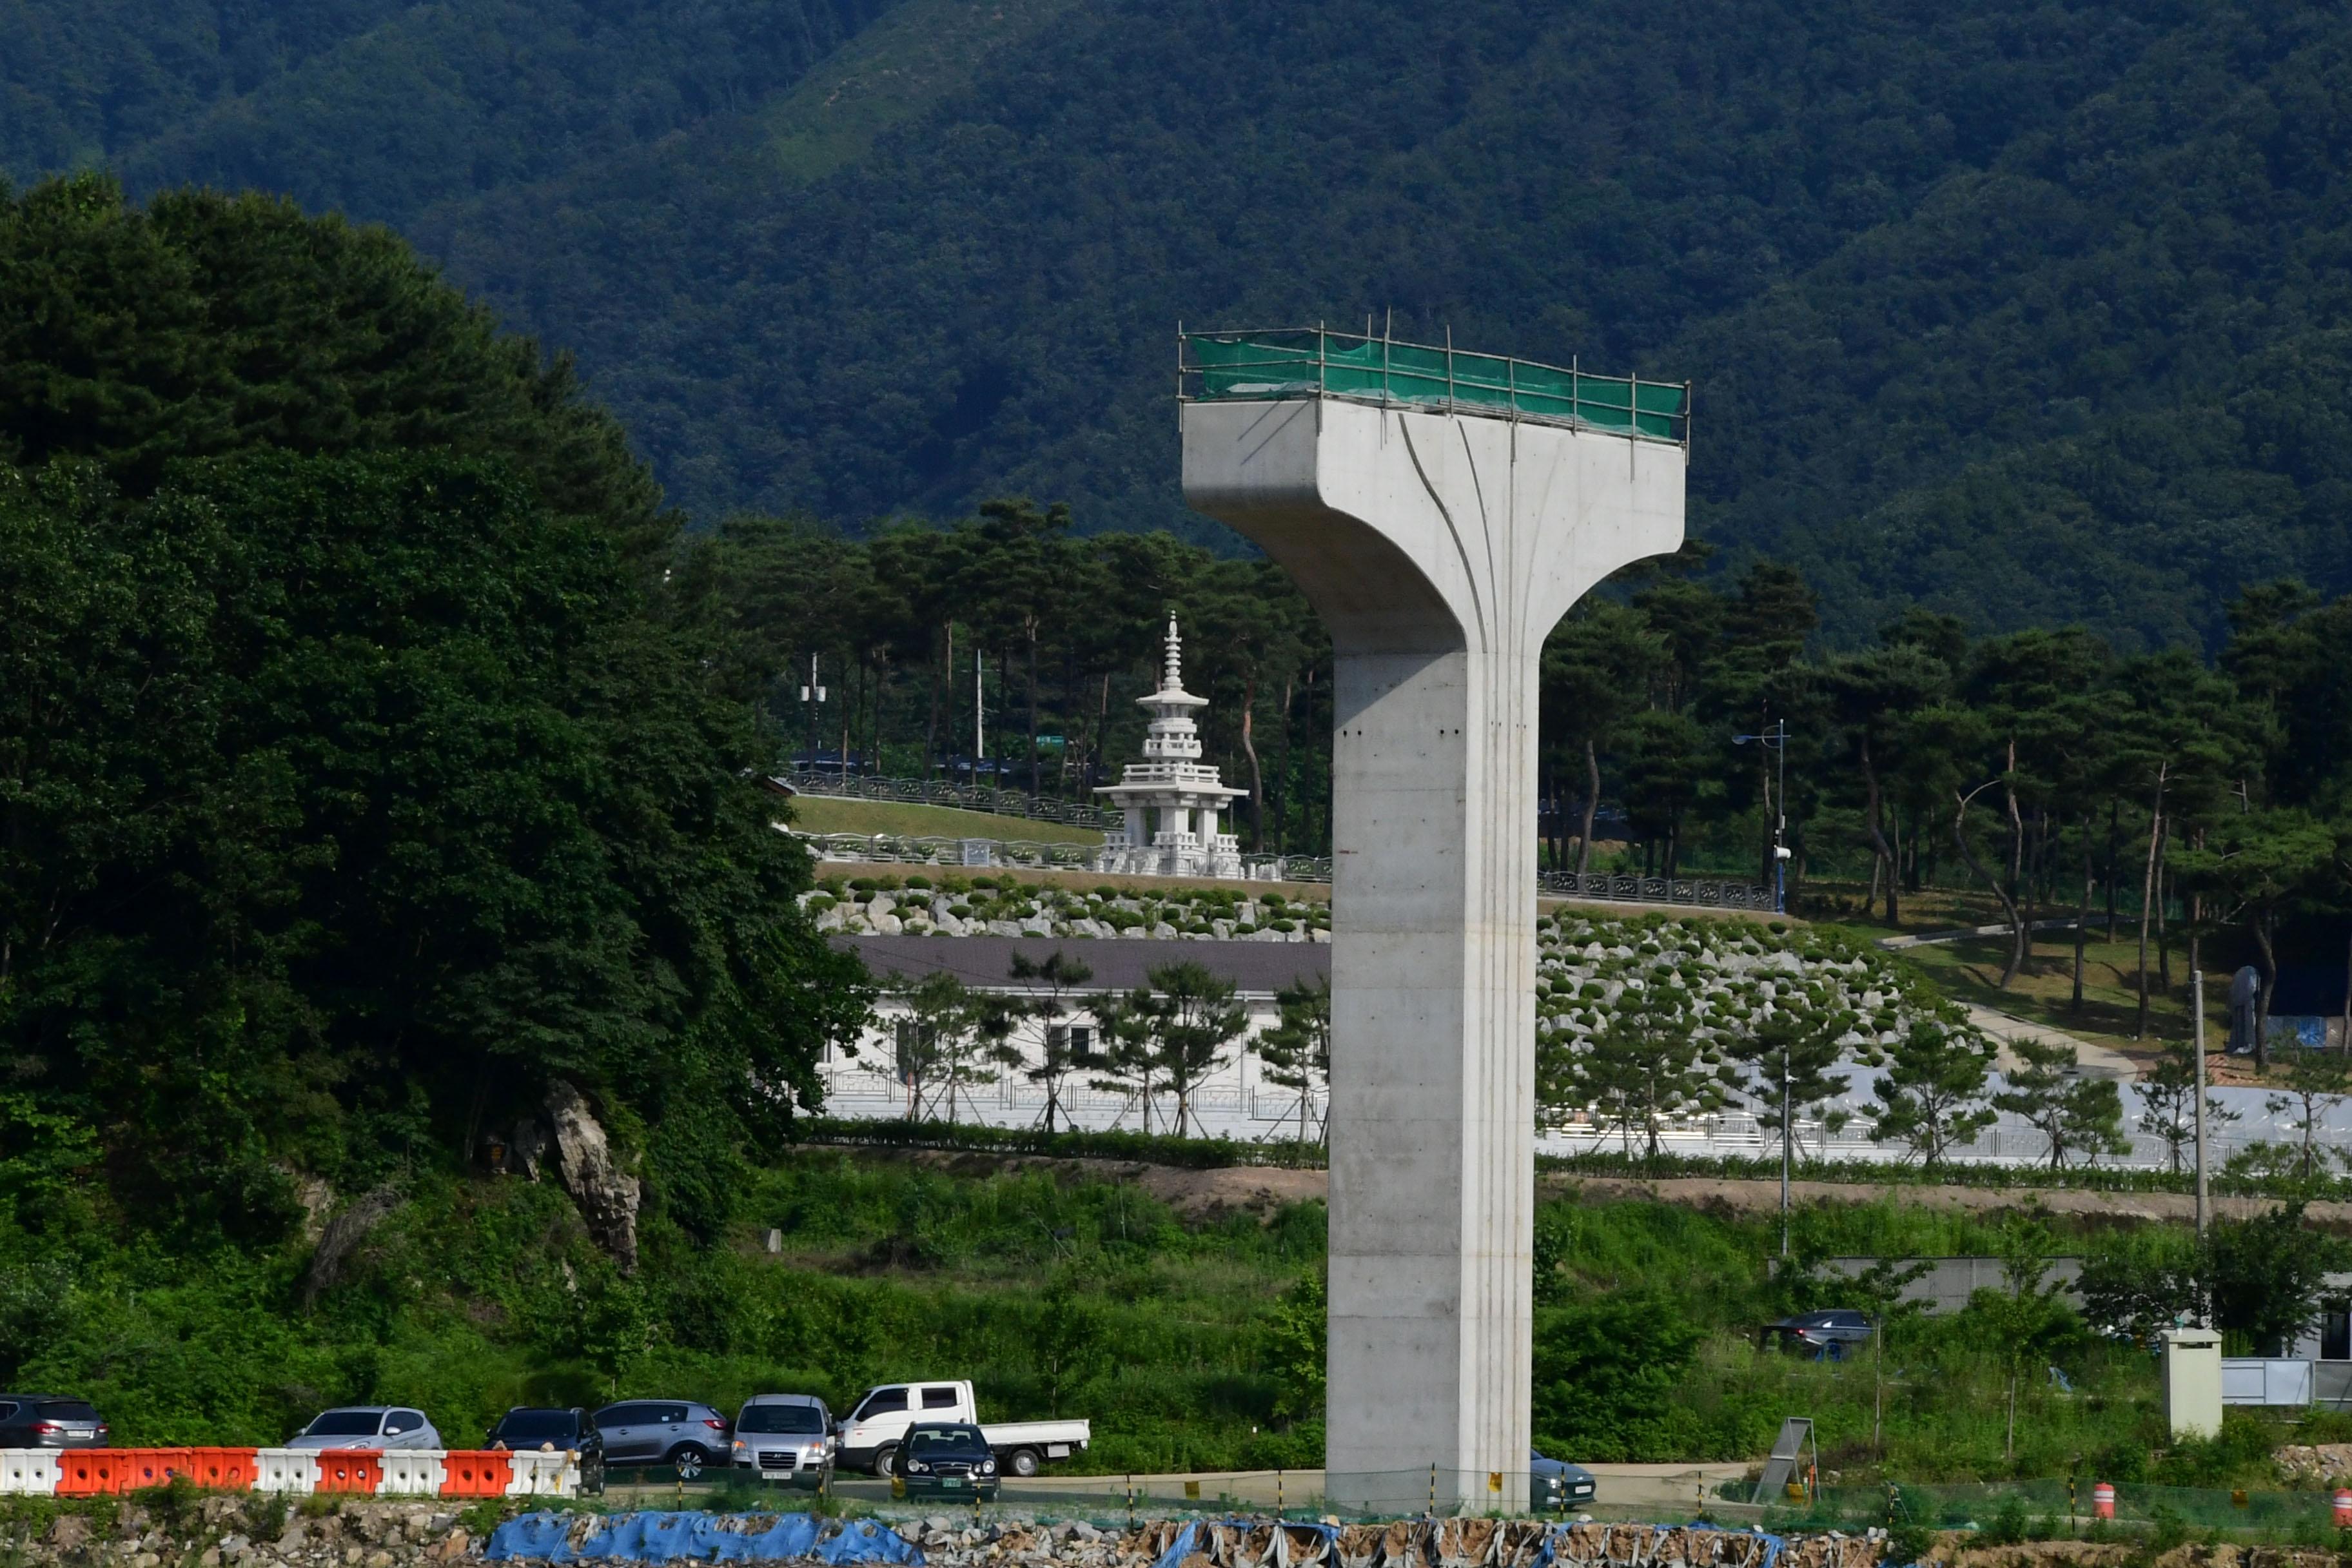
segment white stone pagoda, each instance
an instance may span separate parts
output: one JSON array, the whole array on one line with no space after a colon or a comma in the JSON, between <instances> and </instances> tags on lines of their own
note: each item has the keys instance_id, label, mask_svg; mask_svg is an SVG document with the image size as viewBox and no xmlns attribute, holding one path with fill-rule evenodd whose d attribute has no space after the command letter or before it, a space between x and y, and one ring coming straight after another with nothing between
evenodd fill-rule
<instances>
[{"instance_id":1,"label":"white stone pagoda","mask_svg":"<svg viewBox=\"0 0 2352 1568\"><path fill-rule=\"evenodd\" d=\"M1106 873L1244 879L1236 836L1220 831L1219 816L1230 801L1249 792L1223 784L1218 767L1204 763L1193 712L1208 706L1205 699L1183 691L1181 672L1181 637L1172 615L1168 625L1162 678L1158 690L1138 701L1153 714L1146 733L1143 762L1128 763L1118 784L1097 787L1093 793L1109 797L1124 814L1125 829L1108 831L1097 868Z\"/></svg>"}]
</instances>

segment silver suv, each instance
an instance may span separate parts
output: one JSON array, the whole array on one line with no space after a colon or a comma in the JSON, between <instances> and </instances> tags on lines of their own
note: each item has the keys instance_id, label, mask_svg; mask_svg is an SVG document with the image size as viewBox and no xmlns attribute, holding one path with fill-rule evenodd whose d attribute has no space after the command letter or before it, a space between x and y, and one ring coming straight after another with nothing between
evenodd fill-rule
<instances>
[{"instance_id":1,"label":"silver suv","mask_svg":"<svg viewBox=\"0 0 2352 1568\"><path fill-rule=\"evenodd\" d=\"M748 1400L735 1420L732 1450L734 1466L752 1470L758 1479L821 1490L828 1489L839 1444L827 1406L816 1396L794 1394L762 1394Z\"/></svg>"},{"instance_id":2,"label":"silver suv","mask_svg":"<svg viewBox=\"0 0 2352 1568\"><path fill-rule=\"evenodd\" d=\"M628 1400L596 1410L593 1418L602 1438L606 1464L613 1468L666 1465L675 1467L681 1478L693 1479L704 1467L721 1461L730 1452L729 1425L721 1413L708 1405L687 1401Z\"/></svg>"},{"instance_id":3,"label":"silver suv","mask_svg":"<svg viewBox=\"0 0 2352 1568\"><path fill-rule=\"evenodd\" d=\"M332 1408L320 1414L284 1445L287 1448L324 1450L442 1449L445 1446L437 1432L421 1411L406 1407L362 1406Z\"/></svg>"}]
</instances>

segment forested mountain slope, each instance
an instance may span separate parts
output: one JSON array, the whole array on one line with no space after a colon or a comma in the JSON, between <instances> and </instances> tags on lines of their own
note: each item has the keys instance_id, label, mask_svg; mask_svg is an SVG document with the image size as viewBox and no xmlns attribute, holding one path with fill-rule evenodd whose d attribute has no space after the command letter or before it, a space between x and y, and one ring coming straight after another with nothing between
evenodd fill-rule
<instances>
[{"instance_id":1,"label":"forested mountain slope","mask_svg":"<svg viewBox=\"0 0 2352 1568\"><path fill-rule=\"evenodd\" d=\"M1008 489L1073 503L1082 527L1209 526L1181 511L1169 403L1175 324L1299 322L1394 310L1397 332L1696 382L1695 523L1717 543L1791 558L1823 585L1828 635L1851 641L1915 598L1989 628L2083 618L2131 642L2215 638L2232 586L2292 571L2335 590L2352 584L2340 504L2351 21L2340 6L2278 3L1814 0L1653 7L1216 1L1175 8L1118 0L803 0L779 12L714 0L675 16L610 0L529 14L476 0L383 11L349 0L316 17L222 37L173 98L172 12L89 22L110 58L158 60L120 105L67 74L11 67L0 163L21 176L64 161L112 160L140 189L183 177L257 183L399 224L514 324L571 346L678 502L696 511L804 509L851 524L894 510L949 511ZM0 47L29 25L0 9Z\"/></svg>"}]
</instances>

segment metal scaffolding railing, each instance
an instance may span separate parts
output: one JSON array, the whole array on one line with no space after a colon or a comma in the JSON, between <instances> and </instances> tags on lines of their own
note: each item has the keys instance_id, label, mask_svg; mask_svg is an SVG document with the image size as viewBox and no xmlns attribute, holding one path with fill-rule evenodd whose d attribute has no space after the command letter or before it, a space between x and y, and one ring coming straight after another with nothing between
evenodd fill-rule
<instances>
[{"instance_id":1,"label":"metal scaffolding railing","mask_svg":"<svg viewBox=\"0 0 2352 1568\"><path fill-rule=\"evenodd\" d=\"M1325 397L1386 406L1518 419L1687 447L1690 434L1691 384L1591 374L1572 363L1568 367L1414 343L1316 328L1179 333L1179 401L1262 401Z\"/></svg>"}]
</instances>

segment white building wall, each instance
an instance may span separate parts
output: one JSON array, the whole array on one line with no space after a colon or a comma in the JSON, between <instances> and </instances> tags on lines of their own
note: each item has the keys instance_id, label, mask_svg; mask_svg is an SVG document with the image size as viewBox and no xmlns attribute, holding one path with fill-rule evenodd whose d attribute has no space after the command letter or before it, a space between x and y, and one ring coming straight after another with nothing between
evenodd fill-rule
<instances>
[{"instance_id":1,"label":"white building wall","mask_svg":"<svg viewBox=\"0 0 2352 1568\"><path fill-rule=\"evenodd\" d=\"M1278 1140L1296 1136L1299 1108L1297 1092L1265 1081L1253 1043L1259 1034L1279 1024L1279 1010L1272 993L1240 993L1248 1023L1223 1065L1197 1086L1191 1101L1198 1135L1248 1141ZM829 1049L821 1071L826 1086L825 1114L857 1120L892 1119L907 1115L908 1092L895 1073L897 1026L910 1014L903 1000L885 996L875 1005L876 1024L861 1037L855 1058ZM1042 1124L1047 1096L1044 1085L1030 1081L1017 1068L992 1068L990 1082L957 1089L956 1121L995 1127L1022 1128ZM1084 1072L1073 1074L1062 1084L1060 1125L1085 1131L1143 1131L1144 1110L1134 1095L1094 1089ZM1011 1040L1031 1067L1043 1058L1043 1025L1025 1021ZM1150 1128L1158 1133L1174 1131L1175 1095L1164 1090L1153 1096ZM1092 1029L1098 1026L1093 1015L1081 1009L1066 1014L1058 1023ZM1320 1126L1324 1098L1318 1091L1307 1106L1310 1134Z\"/></svg>"}]
</instances>

